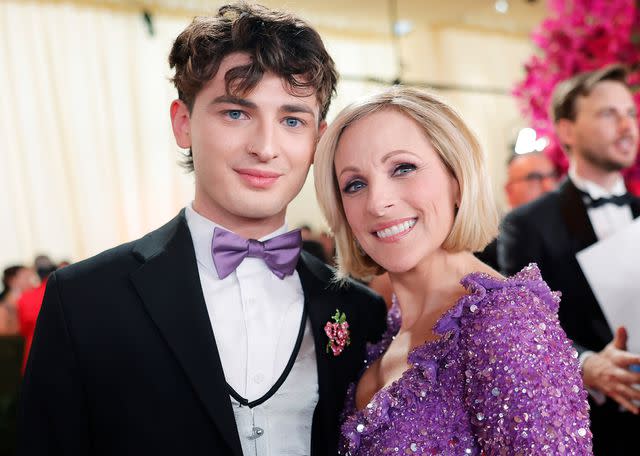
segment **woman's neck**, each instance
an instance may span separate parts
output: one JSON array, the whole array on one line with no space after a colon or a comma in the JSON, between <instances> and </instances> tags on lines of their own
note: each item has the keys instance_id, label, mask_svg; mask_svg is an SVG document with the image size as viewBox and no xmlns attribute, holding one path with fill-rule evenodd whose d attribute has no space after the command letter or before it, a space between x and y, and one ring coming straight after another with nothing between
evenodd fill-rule
<instances>
[{"instance_id":1,"label":"woman's neck","mask_svg":"<svg viewBox=\"0 0 640 456\"><path fill-rule=\"evenodd\" d=\"M439 250L427 258L414 269L401 273L389 273L389 274L402 316L402 330L408 330L417 325L422 326L422 322L426 319L430 321L435 320L453 305L467 291L460 284L461 278L477 268L478 263L470 252L449 253L443 250Z\"/></svg>"}]
</instances>

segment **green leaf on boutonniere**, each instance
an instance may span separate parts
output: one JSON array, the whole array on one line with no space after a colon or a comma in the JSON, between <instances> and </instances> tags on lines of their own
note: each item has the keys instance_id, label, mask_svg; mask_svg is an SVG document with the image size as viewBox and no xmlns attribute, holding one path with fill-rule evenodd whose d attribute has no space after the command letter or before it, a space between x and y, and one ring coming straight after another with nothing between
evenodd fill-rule
<instances>
[{"instance_id":1,"label":"green leaf on boutonniere","mask_svg":"<svg viewBox=\"0 0 640 456\"><path fill-rule=\"evenodd\" d=\"M340 309L336 309L336 313L332 316L332 318L336 323L340 324L345 322L346 320L346 315L343 311L342 313L338 310Z\"/></svg>"}]
</instances>

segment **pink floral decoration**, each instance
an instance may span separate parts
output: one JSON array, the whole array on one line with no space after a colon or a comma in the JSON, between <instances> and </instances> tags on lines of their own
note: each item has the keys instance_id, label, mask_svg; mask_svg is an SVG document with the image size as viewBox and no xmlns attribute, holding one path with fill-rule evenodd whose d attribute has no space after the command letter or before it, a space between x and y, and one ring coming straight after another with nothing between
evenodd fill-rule
<instances>
[{"instance_id":1,"label":"pink floral decoration","mask_svg":"<svg viewBox=\"0 0 640 456\"><path fill-rule=\"evenodd\" d=\"M346 319L345 313L341 313L337 308L335 314L332 318L334 322L328 321L324 328L325 332L329 339L326 349L328 353L330 349L335 357L340 355L346 346L350 345L350 338L349 325Z\"/></svg>"},{"instance_id":2,"label":"pink floral decoration","mask_svg":"<svg viewBox=\"0 0 640 456\"><path fill-rule=\"evenodd\" d=\"M525 65L525 78L512 90L519 102L521 110L539 136L547 136L551 142L544 151L554 162L563 174L568 169L568 161L555 136L549 114L551 94L557 83L580 72L596 69L615 62L626 64L631 70L629 81L632 86L640 86L640 12L634 0L548 0L549 15L533 33L532 38L539 49L538 55L533 55ZM635 165L623 173L630 192L640 195L640 153ZM640 106L640 93L634 93L635 102Z\"/></svg>"}]
</instances>

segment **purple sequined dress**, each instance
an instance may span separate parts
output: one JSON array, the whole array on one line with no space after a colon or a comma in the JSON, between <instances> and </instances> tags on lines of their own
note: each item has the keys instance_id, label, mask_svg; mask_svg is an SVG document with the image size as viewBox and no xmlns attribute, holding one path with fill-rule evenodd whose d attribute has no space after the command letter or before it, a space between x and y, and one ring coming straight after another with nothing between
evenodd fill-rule
<instances>
[{"instance_id":1,"label":"purple sequined dress","mask_svg":"<svg viewBox=\"0 0 640 456\"><path fill-rule=\"evenodd\" d=\"M587 394L583 387L576 352L559 325L557 315L559 295L551 291L533 264L507 280L480 273L467 274L460 283L470 292L440 318L434 329L441 338L417 347L407 355L410 366L397 381L376 393L364 409L357 411L355 405L355 383L350 386L342 419L340 454L356 456L385 455L592 455L591 434L589 427ZM387 332L380 343L370 347L367 360L369 364L385 352L400 327L400 311L395 302L389 314Z\"/></svg>"}]
</instances>

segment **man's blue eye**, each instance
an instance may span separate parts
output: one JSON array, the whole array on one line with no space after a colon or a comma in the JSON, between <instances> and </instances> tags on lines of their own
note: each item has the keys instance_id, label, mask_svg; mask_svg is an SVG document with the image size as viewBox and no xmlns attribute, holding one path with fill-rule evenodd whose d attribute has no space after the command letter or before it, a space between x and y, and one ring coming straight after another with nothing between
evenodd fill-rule
<instances>
[{"instance_id":1,"label":"man's blue eye","mask_svg":"<svg viewBox=\"0 0 640 456\"><path fill-rule=\"evenodd\" d=\"M236 120L240 119L242 115L241 111L236 110L232 110L227 112L228 115L231 119Z\"/></svg>"},{"instance_id":2,"label":"man's blue eye","mask_svg":"<svg viewBox=\"0 0 640 456\"><path fill-rule=\"evenodd\" d=\"M287 118L285 121L287 126L291 127L295 127L300 125L300 120L295 118Z\"/></svg>"}]
</instances>

